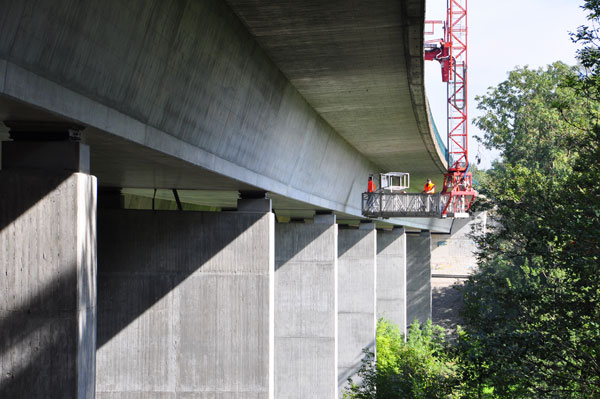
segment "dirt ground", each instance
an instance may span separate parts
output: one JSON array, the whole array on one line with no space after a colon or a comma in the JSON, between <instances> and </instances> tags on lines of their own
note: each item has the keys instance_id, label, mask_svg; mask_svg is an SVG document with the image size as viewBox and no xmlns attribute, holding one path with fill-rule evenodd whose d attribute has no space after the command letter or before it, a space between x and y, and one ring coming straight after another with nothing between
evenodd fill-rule
<instances>
[{"instance_id":1,"label":"dirt ground","mask_svg":"<svg viewBox=\"0 0 600 399\"><path fill-rule=\"evenodd\" d=\"M462 322L459 313L463 306L463 300L462 295L458 288L462 285L463 279L455 278L432 278L432 319L433 323L444 327L449 333L454 334L456 331L456 326Z\"/></svg>"}]
</instances>

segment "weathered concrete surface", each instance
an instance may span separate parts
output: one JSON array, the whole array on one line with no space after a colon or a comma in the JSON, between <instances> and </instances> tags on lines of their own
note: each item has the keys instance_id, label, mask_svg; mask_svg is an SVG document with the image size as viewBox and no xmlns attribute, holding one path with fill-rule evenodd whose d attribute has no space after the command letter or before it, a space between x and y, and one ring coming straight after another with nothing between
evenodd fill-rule
<instances>
[{"instance_id":1,"label":"weathered concrete surface","mask_svg":"<svg viewBox=\"0 0 600 399\"><path fill-rule=\"evenodd\" d=\"M407 295L406 276L407 270L406 257L406 236L404 228L395 228L392 230L379 230L377 233L377 317L386 319L397 325L402 334L406 334L407 316Z\"/></svg>"},{"instance_id":2,"label":"weathered concrete surface","mask_svg":"<svg viewBox=\"0 0 600 399\"><path fill-rule=\"evenodd\" d=\"M238 9L251 10L254 2L173 0L76 2L70 0L30 1L3 1L0 25L0 116L22 117L44 110L46 115L77 121L88 127L83 136L92 146L93 171L104 184L119 187L174 187L182 189L230 189L256 187L306 203L356 216L360 215L360 196L369 173L381 170L405 170L412 173L414 182L441 175L442 164L429 126L424 92L422 48L423 40L424 0L380 0L363 5L325 2L260 2L260 6L277 10L257 9L270 26L249 25L250 17ZM268 29L282 48L291 52L276 62L258 29ZM31 107L22 113L5 99L14 99ZM298 74L287 71L290 64L298 67ZM291 12L290 18L279 18L281 11ZM243 24L229 6L244 18Z\"/></svg>"},{"instance_id":3,"label":"weathered concrete surface","mask_svg":"<svg viewBox=\"0 0 600 399\"><path fill-rule=\"evenodd\" d=\"M96 272L95 239L96 178L82 173L67 174L49 171L0 170L0 263L0 394L1 398L45 398L49 397L87 399L94 398L96 330Z\"/></svg>"},{"instance_id":4,"label":"weathered concrete surface","mask_svg":"<svg viewBox=\"0 0 600 399\"><path fill-rule=\"evenodd\" d=\"M0 18L0 58L5 71L1 76L0 93L92 127L92 165L102 182L104 173L118 182L119 186L136 187L136 180L144 173L153 174L152 168L140 172L134 163L117 166L136 170L135 174L119 173L110 162L110 148L119 149L128 142L113 142L106 132L160 152L152 155L157 163L165 163L165 154L246 184L320 206L356 214L360 214L360 198L368 173L379 168L354 148L318 115L263 51L226 3L221 1L164 1L126 2L111 0L91 4L58 0L54 1L3 2ZM171 187L198 189L203 187L183 187L175 180ZM130 156L136 160L136 151L130 150ZM103 148L102 153L94 153L95 147Z\"/></svg>"},{"instance_id":5,"label":"weathered concrete surface","mask_svg":"<svg viewBox=\"0 0 600 399\"><path fill-rule=\"evenodd\" d=\"M192 212L101 210L98 221L98 315L97 398L229 398L271 398L273 387L273 284L274 262L274 218L272 214L237 212Z\"/></svg>"},{"instance_id":6,"label":"weathered concrete surface","mask_svg":"<svg viewBox=\"0 0 600 399\"><path fill-rule=\"evenodd\" d=\"M478 235L485 234L487 216L486 212L481 212L466 219L454 219L450 234L436 234L432 233L431 242L431 262L433 275L444 275L449 277L456 276L464 276L469 275L476 270L477 262L476 254L477 248L474 240L471 234Z\"/></svg>"},{"instance_id":7,"label":"weathered concrete surface","mask_svg":"<svg viewBox=\"0 0 600 399\"><path fill-rule=\"evenodd\" d=\"M374 223L360 225L361 229L339 229L338 234L338 379L338 389L342 390L347 384L347 379L355 376L361 366L361 362L364 357L363 348L375 353L376 337L376 283L377 267L376 256L377 234Z\"/></svg>"},{"instance_id":8,"label":"weathered concrete surface","mask_svg":"<svg viewBox=\"0 0 600 399\"><path fill-rule=\"evenodd\" d=\"M436 178L446 167L429 124L424 88L423 32L425 15L425 0L382 0L350 3L315 0L226 0L270 57L317 112L346 140L385 171L409 171L415 182L424 181L429 174Z\"/></svg>"},{"instance_id":9,"label":"weathered concrete surface","mask_svg":"<svg viewBox=\"0 0 600 399\"><path fill-rule=\"evenodd\" d=\"M431 232L422 232L419 234L406 234L407 280L407 322L409 326L415 319L422 323L431 318L432 314L431 268Z\"/></svg>"},{"instance_id":10,"label":"weathered concrete surface","mask_svg":"<svg viewBox=\"0 0 600 399\"><path fill-rule=\"evenodd\" d=\"M477 260L476 255L477 247L473 236L479 236L485 234L487 221L486 211L473 215L468 219L455 219L450 234L432 234L431 251L432 281L432 319L434 323L442 326L451 333L455 333L457 324L462 322L460 312L463 306L463 299L460 290L466 278L477 270Z\"/></svg>"},{"instance_id":11,"label":"weathered concrete surface","mask_svg":"<svg viewBox=\"0 0 600 399\"><path fill-rule=\"evenodd\" d=\"M296 399L315 398L332 399L337 398L337 254L337 225L333 223L317 223L313 224L293 223L285 224L277 223L276 228L275 252L276 256L275 289L275 399Z\"/></svg>"}]
</instances>

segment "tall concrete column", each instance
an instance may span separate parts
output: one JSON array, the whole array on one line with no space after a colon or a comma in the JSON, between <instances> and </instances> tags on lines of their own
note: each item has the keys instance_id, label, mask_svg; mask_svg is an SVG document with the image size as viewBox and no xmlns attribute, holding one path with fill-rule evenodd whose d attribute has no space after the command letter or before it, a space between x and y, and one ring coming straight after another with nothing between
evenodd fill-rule
<instances>
[{"instance_id":1,"label":"tall concrete column","mask_svg":"<svg viewBox=\"0 0 600 399\"><path fill-rule=\"evenodd\" d=\"M164 399L168 398L273 399L273 383L274 217L272 213L253 212L251 207L244 212L200 212L107 210L99 213L98 228L98 310L97 399L135 398Z\"/></svg>"},{"instance_id":2,"label":"tall concrete column","mask_svg":"<svg viewBox=\"0 0 600 399\"><path fill-rule=\"evenodd\" d=\"M397 325L402 334L406 334L407 297L406 284L406 236L404 228L395 228L392 230L381 230L377 232L377 318L384 318Z\"/></svg>"},{"instance_id":3,"label":"tall concrete column","mask_svg":"<svg viewBox=\"0 0 600 399\"><path fill-rule=\"evenodd\" d=\"M377 265L376 258L377 232L375 228L375 223L360 224L359 229L339 229L338 234L338 387L342 398L341 391L346 386L348 377L355 377L361 366L364 357L363 348L375 353L376 339L376 283Z\"/></svg>"},{"instance_id":4,"label":"tall concrete column","mask_svg":"<svg viewBox=\"0 0 600 399\"><path fill-rule=\"evenodd\" d=\"M76 142L64 141L48 142L2 142L3 164L0 177L0 398L93 398L95 379L96 301L96 265L95 246L96 178L89 175L89 147Z\"/></svg>"},{"instance_id":5,"label":"tall concrete column","mask_svg":"<svg viewBox=\"0 0 600 399\"><path fill-rule=\"evenodd\" d=\"M337 397L337 254L337 226L335 222L335 215L316 215L314 224L294 223L276 225L275 320L275 399L303 399L308 398L333 399Z\"/></svg>"},{"instance_id":6,"label":"tall concrete column","mask_svg":"<svg viewBox=\"0 0 600 399\"><path fill-rule=\"evenodd\" d=\"M431 268L431 233L427 230L420 233L413 233L407 234L407 240L406 244L407 252L407 323L410 325L415 319L422 323L431 318L432 312Z\"/></svg>"}]
</instances>

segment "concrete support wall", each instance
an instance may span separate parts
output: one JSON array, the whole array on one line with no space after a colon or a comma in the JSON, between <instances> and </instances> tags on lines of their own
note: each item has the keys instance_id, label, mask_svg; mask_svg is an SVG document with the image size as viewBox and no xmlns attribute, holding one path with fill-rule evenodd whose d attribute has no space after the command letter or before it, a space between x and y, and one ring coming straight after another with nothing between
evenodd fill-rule
<instances>
[{"instance_id":1,"label":"concrete support wall","mask_svg":"<svg viewBox=\"0 0 600 399\"><path fill-rule=\"evenodd\" d=\"M53 174L47 171L16 171L9 169L0 172L0 398L94 398L96 327L96 267L95 244L96 178L82 173L69 174L64 172Z\"/></svg>"},{"instance_id":2,"label":"concrete support wall","mask_svg":"<svg viewBox=\"0 0 600 399\"><path fill-rule=\"evenodd\" d=\"M345 387L348 378L355 376L361 365L364 356L363 349L367 348L374 353L376 344L376 277L377 271L376 254L377 234L374 223L361 224L361 229L340 229L338 233L338 250L339 254L338 263L338 387L341 391Z\"/></svg>"},{"instance_id":3,"label":"concrete support wall","mask_svg":"<svg viewBox=\"0 0 600 399\"><path fill-rule=\"evenodd\" d=\"M337 397L337 228L334 215L323 215L331 218L330 222L310 224L291 223L276 225L275 320L275 398L280 399L304 399L309 398L332 399Z\"/></svg>"},{"instance_id":4,"label":"concrete support wall","mask_svg":"<svg viewBox=\"0 0 600 399\"><path fill-rule=\"evenodd\" d=\"M406 334L407 306L406 275L406 237L405 230L401 228L395 228L392 230L381 230L377 232L377 317L386 319L399 326L401 334Z\"/></svg>"},{"instance_id":5,"label":"concrete support wall","mask_svg":"<svg viewBox=\"0 0 600 399\"><path fill-rule=\"evenodd\" d=\"M98 323L97 388L96 399L138 398L266 399L273 397L273 316L274 218L272 213L226 212L168 212L110 210L100 212L98 222Z\"/></svg>"},{"instance_id":6,"label":"concrete support wall","mask_svg":"<svg viewBox=\"0 0 600 399\"><path fill-rule=\"evenodd\" d=\"M407 234L406 240L407 256L407 323L410 325L415 319L422 323L432 317L432 301L431 278L431 232L425 231L418 234Z\"/></svg>"},{"instance_id":7,"label":"concrete support wall","mask_svg":"<svg viewBox=\"0 0 600 399\"><path fill-rule=\"evenodd\" d=\"M467 219L455 219L450 234L432 234L431 242L432 294L432 321L436 324L443 326L448 331L452 333L456 331L457 325L462 323L460 312L464 306L462 294L458 289L464 282L477 268L477 246L472 235L479 236L485 235L487 220L487 212L480 212Z\"/></svg>"},{"instance_id":8,"label":"concrete support wall","mask_svg":"<svg viewBox=\"0 0 600 399\"><path fill-rule=\"evenodd\" d=\"M431 243L432 258L431 261L433 275L443 276L449 278L453 276L466 276L471 274L476 271L477 263L477 258L476 254L477 248L475 241L471 235L480 236L485 234L487 219L487 212L480 212L465 219L455 219L450 234L432 234Z\"/></svg>"}]
</instances>

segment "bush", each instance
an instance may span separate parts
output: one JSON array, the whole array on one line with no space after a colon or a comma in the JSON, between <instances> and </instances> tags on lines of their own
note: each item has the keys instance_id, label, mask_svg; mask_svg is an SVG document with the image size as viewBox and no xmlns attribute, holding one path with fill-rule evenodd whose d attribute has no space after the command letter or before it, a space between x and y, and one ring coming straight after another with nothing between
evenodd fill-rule
<instances>
[{"instance_id":1,"label":"bush","mask_svg":"<svg viewBox=\"0 0 600 399\"><path fill-rule=\"evenodd\" d=\"M375 362L373 353L367 352L361 368L358 374L358 384L349 378L349 388L344 392L344 397L350 399L390 399L394 398L409 399L444 399L453 397L453 388L456 384L456 373L454 363L448 354L444 339L444 331L441 327L432 325L431 320L422 325L416 321L410 326L408 336L406 341L396 325L382 319L378 321L377 332L377 357Z\"/></svg>"}]
</instances>

